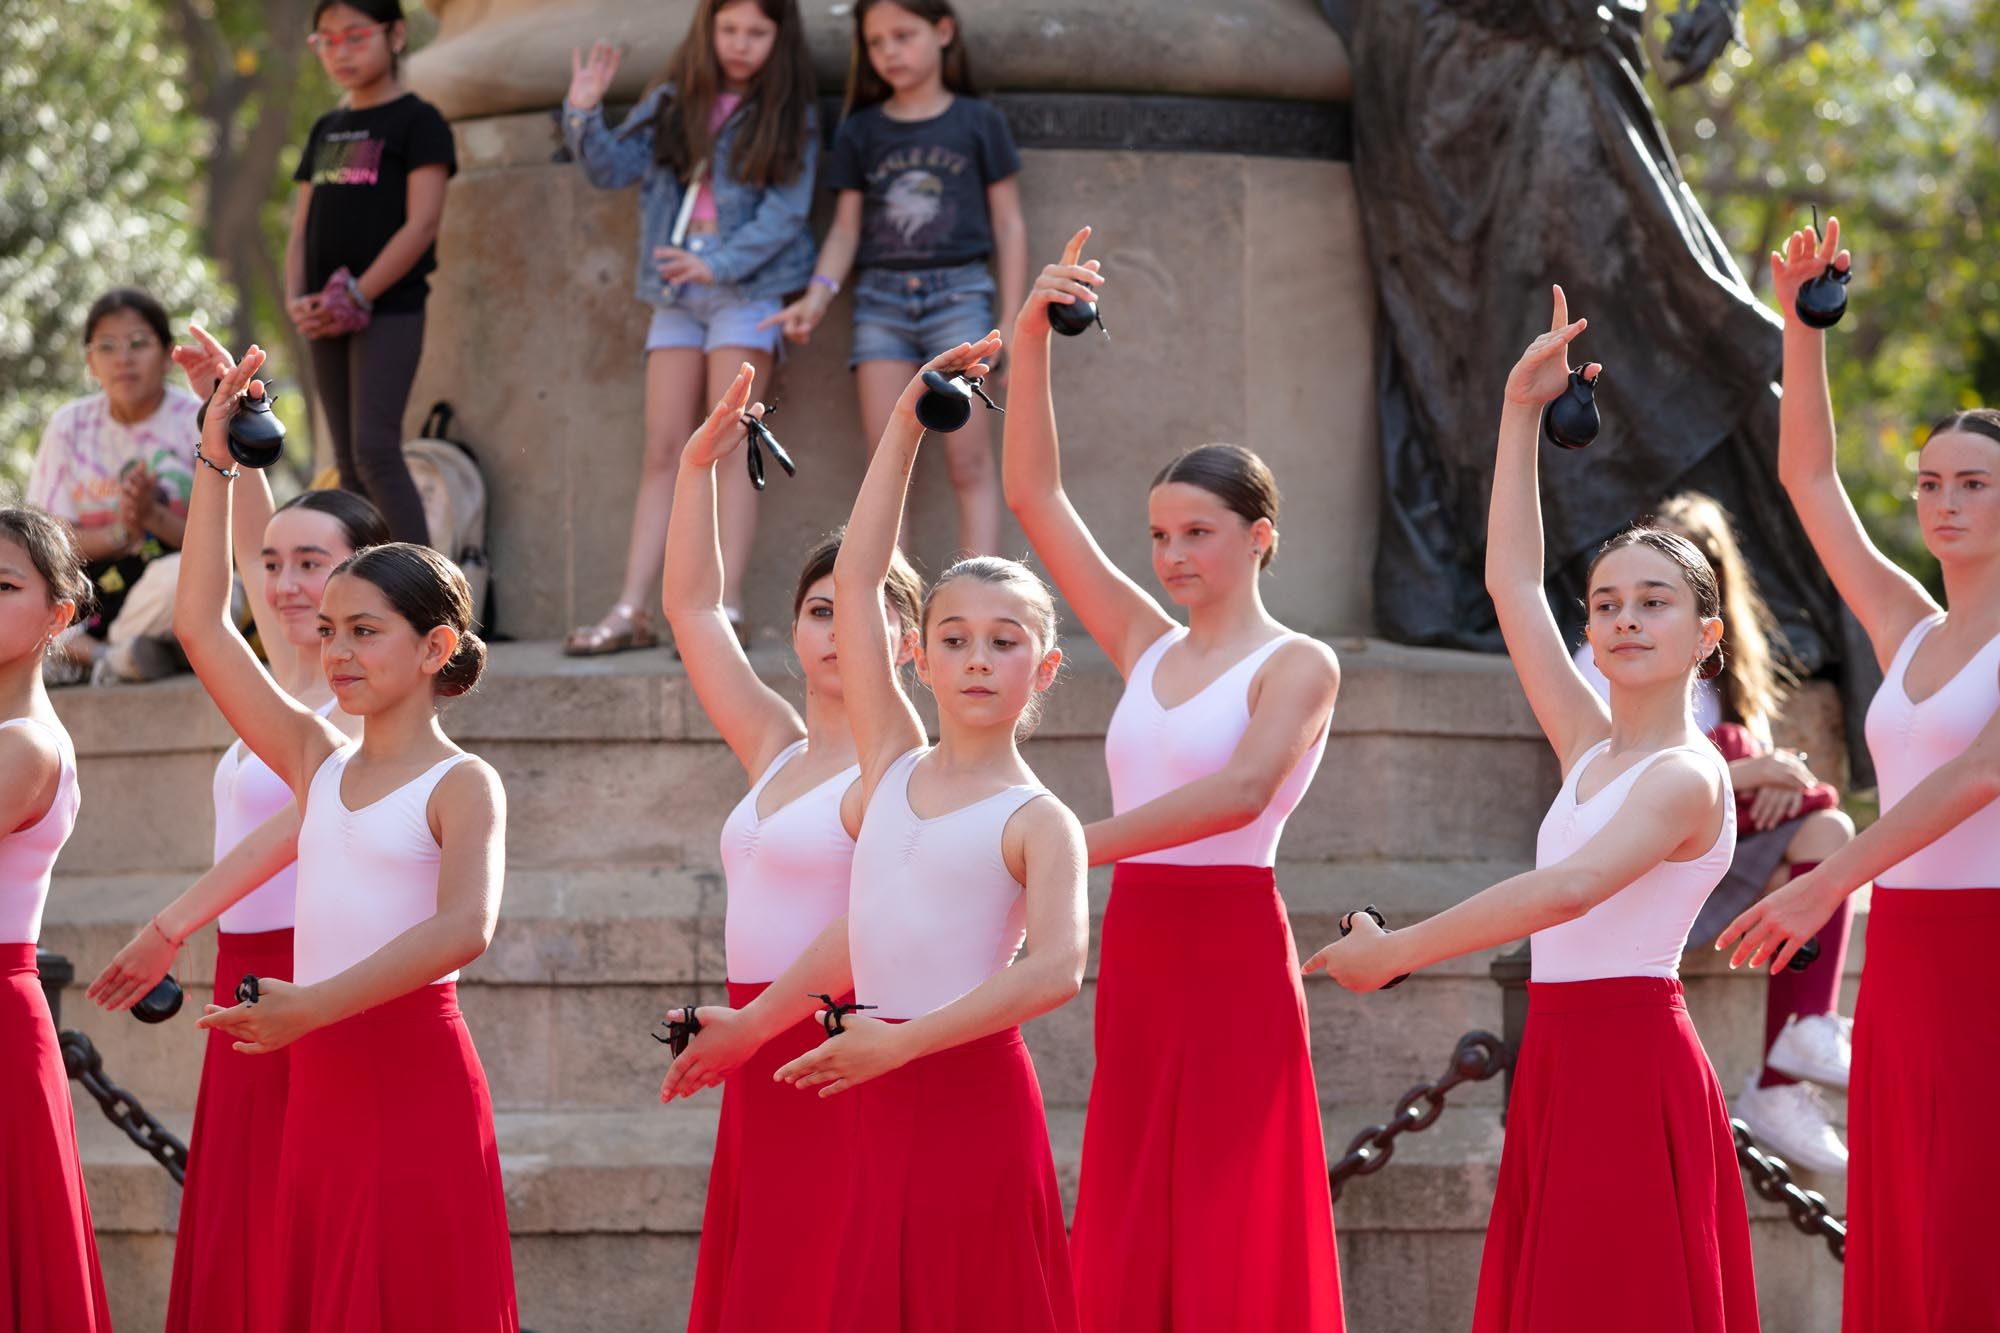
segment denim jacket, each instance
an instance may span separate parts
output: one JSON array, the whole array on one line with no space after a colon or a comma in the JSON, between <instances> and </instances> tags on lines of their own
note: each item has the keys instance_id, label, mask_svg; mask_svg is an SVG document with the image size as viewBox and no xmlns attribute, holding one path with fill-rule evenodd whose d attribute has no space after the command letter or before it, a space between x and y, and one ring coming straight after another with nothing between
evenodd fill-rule
<instances>
[{"instance_id":1,"label":"denim jacket","mask_svg":"<svg viewBox=\"0 0 2000 1333\"><path fill-rule=\"evenodd\" d=\"M709 176L717 212L719 246L704 256L718 285L736 285L745 298L783 297L806 286L817 256L809 224L819 143L816 120L809 111L801 170L792 181L760 189L737 181L729 173L734 137L745 119L739 112L728 119L716 135ZM615 130L607 126L600 106L584 112L565 104L562 117L564 141L592 184L605 190L640 184L641 219L635 296L642 301L661 308L674 304L674 288L660 277L653 250L668 245L685 190L673 171L654 161L654 126L661 98L672 91L662 86L640 100Z\"/></svg>"}]
</instances>

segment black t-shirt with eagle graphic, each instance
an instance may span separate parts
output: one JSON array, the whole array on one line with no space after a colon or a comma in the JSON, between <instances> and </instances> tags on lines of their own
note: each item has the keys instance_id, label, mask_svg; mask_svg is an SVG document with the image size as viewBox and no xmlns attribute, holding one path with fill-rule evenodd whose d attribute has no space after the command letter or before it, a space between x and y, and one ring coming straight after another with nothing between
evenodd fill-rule
<instances>
[{"instance_id":1,"label":"black t-shirt with eagle graphic","mask_svg":"<svg viewBox=\"0 0 2000 1333\"><path fill-rule=\"evenodd\" d=\"M950 267L985 261L994 247L985 191L989 185L1019 173L1022 163L1000 111L975 97L957 96L942 114L922 121L900 121L887 116L880 105L855 112L841 124L821 177L831 189L863 192L862 232L856 261L859 267L906 270Z\"/></svg>"}]
</instances>

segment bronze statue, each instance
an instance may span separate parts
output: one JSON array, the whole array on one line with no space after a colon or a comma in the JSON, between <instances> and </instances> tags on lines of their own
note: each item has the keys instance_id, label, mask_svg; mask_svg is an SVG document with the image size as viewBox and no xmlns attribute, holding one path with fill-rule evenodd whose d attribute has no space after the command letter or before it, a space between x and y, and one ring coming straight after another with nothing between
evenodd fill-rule
<instances>
[{"instance_id":1,"label":"bronze statue","mask_svg":"<svg viewBox=\"0 0 2000 1333\"><path fill-rule=\"evenodd\" d=\"M1542 321L1548 283L1559 281L1591 324L1579 353L1614 368L1602 388L1603 434L1587 453L1554 453L1543 460L1552 603L1567 633L1580 630L1583 563L1598 544L1671 491L1695 487L1725 502L1797 663L1809 673L1843 658L1839 606L1775 480L1782 322L1757 299L1688 187L1643 87L1642 0L1364 0L1352 8L1357 188L1381 304L1378 389L1384 470L1384 519L1376 576L1376 617L1383 634L1405 642L1499 651L1501 645L1481 577L1495 428L1492 411L1513 356ZM1696 79L1739 33L1736 0L1705 0L1671 16L1675 85Z\"/></svg>"}]
</instances>

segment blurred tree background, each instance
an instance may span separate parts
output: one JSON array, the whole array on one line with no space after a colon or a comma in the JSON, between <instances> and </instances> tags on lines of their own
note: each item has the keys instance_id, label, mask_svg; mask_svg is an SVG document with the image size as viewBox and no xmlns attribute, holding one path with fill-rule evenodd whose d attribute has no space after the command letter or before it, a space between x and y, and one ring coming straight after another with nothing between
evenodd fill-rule
<instances>
[{"instance_id":1,"label":"blurred tree background","mask_svg":"<svg viewBox=\"0 0 2000 1333\"><path fill-rule=\"evenodd\" d=\"M310 368L302 346L282 313L282 259L290 220L291 174L311 121L334 104L335 92L304 44L314 0L9 0L0 11L0 483L19 489L46 419L61 402L92 390L84 365L81 320L92 298L109 287L136 284L154 292L178 322L191 318L225 330L233 347L259 340L272 352L276 380L303 390ZM281 393L276 404L303 447L311 431L303 393ZM417 9L410 20L412 47L435 30L429 15Z\"/></svg>"},{"instance_id":2,"label":"blurred tree background","mask_svg":"<svg viewBox=\"0 0 2000 1333\"><path fill-rule=\"evenodd\" d=\"M1850 313L1828 338L1829 374L1841 432L1841 467L1862 518L1883 548L1941 592L1909 504L1916 448L1931 422L1960 407L2000 403L2000 107L2000 0L1863 0L1859 3L1743 0L1745 46L1729 50L1700 84L1668 94L1655 78L1651 91L1690 184L1757 291L1769 292L1768 254L1796 227L1833 215L1855 257ZM1658 14L1650 35L1663 41L1665 24Z\"/></svg>"}]
</instances>

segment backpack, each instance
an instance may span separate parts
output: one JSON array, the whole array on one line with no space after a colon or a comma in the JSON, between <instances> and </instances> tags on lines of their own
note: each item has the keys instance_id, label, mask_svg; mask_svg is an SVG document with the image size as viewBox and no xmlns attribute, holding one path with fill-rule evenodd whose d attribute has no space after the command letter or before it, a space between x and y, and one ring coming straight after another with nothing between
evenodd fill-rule
<instances>
[{"instance_id":1,"label":"backpack","mask_svg":"<svg viewBox=\"0 0 2000 1333\"><path fill-rule=\"evenodd\" d=\"M454 414L448 402L435 402L420 428L420 436L404 443L404 457L423 504L431 546L453 560L466 576L479 631L490 635L492 623L492 596L486 546L487 490L477 458L469 445L448 436Z\"/></svg>"}]
</instances>

